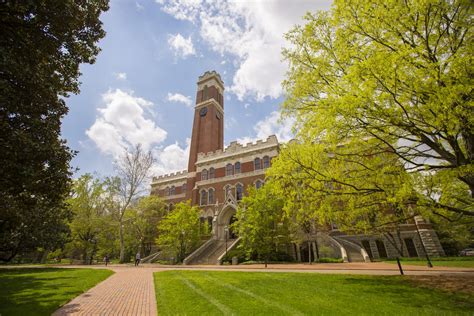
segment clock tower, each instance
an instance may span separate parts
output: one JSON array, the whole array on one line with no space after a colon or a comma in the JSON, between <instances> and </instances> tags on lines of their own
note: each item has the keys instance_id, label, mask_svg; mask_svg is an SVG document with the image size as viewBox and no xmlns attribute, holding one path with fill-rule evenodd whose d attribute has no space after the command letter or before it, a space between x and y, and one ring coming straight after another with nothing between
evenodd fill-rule
<instances>
[{"instance_id":1,"label":"clock tower","mask_svg":"<svg viewBox=\"0 0 474 316\"><path fill-rule=\"evenodd\" d=\"M223 149L224 105L224 84L219 74L214 71L208 71L198 78L196 101L193 125L188 166L187 198L197 199L192 192L194 187L197 157L198 153L206 153L218 150Z\"/></svg>"}]
</instances>

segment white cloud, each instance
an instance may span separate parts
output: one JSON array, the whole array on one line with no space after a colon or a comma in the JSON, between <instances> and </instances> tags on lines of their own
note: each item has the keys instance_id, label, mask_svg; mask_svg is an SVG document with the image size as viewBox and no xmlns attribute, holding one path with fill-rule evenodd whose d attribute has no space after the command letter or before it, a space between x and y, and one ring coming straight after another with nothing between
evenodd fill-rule
<instances>
[{"instance_id":1,"label":"white cloud","mask_svg":"<svg viewBox=\"0 0 474 316\"><path fill-rule=\"evenodd\" d=\"M166 139L167 132L161 128L155 125L155 123L147 117L151 110L153 103L142 98L133 96L133 92L128 93L118 89L114 91L110 90L102 95L102 100L106 107L98 109L99 113L94 123L86 132L87 136L91 139L102 152L113 155L115 157L122 154L124 148L141 144L145 150L150 149L153 144L157 144Z\"/></svg>"},{"instance_id":2,"label":"white cloud","mask_svg":"<svg viewBox=\"0 0 474 316\"><path fill-rule=\"evenodd\" d=\"M169 35L168 39L168 43L173 51L176 57L179 57L184 59L188 57L189 56L194 55L196 54L192 41L191 37L185 38L180 34L179 33L175 35Z\"/></svg>"},{"instance_id":3,"label":"white cloud","mask_svg":"<svg viewBox=\"0 0 474 316\"><path fill-rule=\"evenodd\" d=\"M158 149L153 152L156 162L152 169L152 174L156 176L183 170L187 170L187 166L189 157L190 143L189 137L186 141L186 147L182 148L177 142L168 146Z\"/></svg>"},{"instance_id":4,"label":"white cloud","mask_svg":"<svg viewBox=\"0 0 474 316\"><path fill-rule=\"evenodd\" d=\"M250 96L260 101L267 97L276 98L280 96L282 92L281 83L288 65L281 61L281 49L289 44L284 41L283 35L295 25L304 23L302 17L308 11L315 11L319 9L328 9L332 1L328 0L312 1L298 0L294 1L280 0L254 1L230 1L218 0L210 1L188 0L159 0L162 10L180 20L187 20L199 26L202 39L208 43L210 48L222 55L227 54L233 55L237 61L236 65L237 69L233 77L230 91L236 94L240 100Z\"/></svg>"},{"instance_id":5,"label":"white cloud","mask_svg":"<svg viewBox=\"0 0 474 316\"><path fill-rule=\"evenodd\" d=\"M237 139L237 141L243 144L250 142L254 142L259 139L264 140L271 135L276 135L277 139L281 142L286 142L294 138L294 135L292 131L292 127L295 121L294 119L288 119L280 120L280 112L274 110L270 115L266 117L262 120L256 123L254 130L256 137L252 137L248 136L241 138Z\"/></svg>"},{"instance_id":6,"label":"white cloud","mask_svg":"<svg viewBox=\"0 0 474 316\"><path fill-rule=\"evenodd\" d=\"M190 97L189 96L185 96L179 93L173 93L175 94L169 93L168 92L167 99L168 101L182 103L189 107L193 106L192 105L192 101Z\"/></svg>"},{"instance_id":7,"label":"white cloud","mask_svg":"<svg viewBox=\"0 0 474 316\"><path fill-rule=\"evenodd\" d=\"M119 72L121 73L115 73L116 79L119 80L126 80L127 78L127 74L123 72Z\"/></svg>"}]
</instances>

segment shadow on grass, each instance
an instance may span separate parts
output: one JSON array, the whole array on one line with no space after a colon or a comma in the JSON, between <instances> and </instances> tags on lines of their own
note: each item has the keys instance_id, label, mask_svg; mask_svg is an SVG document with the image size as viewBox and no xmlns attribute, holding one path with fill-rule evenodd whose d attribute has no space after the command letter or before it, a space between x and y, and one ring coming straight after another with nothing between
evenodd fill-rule
<instances>
[{"instance_id":1,"label":"shadow on grass","mask_svg":"<svg viewBox=\"0 0 474 316\"><path fill-rule=\"evenodd\" d=\"M406 277L369 277L365 278L355 277L345 277L343 280L343 286L348 286L356 288L362 292L376 296L381 295L387 297L391 302L401 306L418 308L435 307L438 311L445 312L451 312L455 311L464 312L474 311L474 296L462 293L455 293L443 291L438 289L422 287L418 287Z\"/></svg>"},{"instance_id":2,"label":"shadow on grass","mask_svg":"<svg viewBox=\"0 0 474 316\"><path fill-rule=\"evenodd\" d=\"M82 293L95 283L90 279L90 275L87 275L88 271L77 271L76 269L34 268L28 268L24 269L7 269L0 271L0 314L5 315L49 315L76 296Z\"/></svg>"}]
</instances>

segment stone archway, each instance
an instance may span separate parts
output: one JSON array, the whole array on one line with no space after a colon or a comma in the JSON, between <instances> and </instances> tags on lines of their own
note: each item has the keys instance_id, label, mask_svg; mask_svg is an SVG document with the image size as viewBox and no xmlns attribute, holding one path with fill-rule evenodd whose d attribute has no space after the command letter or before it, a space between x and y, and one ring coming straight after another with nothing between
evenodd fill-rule
<instances>
[{"instance_id":1,"label":"stone archway","mask_svg":"<svg viewBox=\"0 0 474 316\"><path fill-rule=\"evenodd\" d=\"M222 240L226 239L225 238L225 226L229 227L229 225L235 221L236 210L235 206L231 205L227 205L219 214L217 220L217 239ZM235 236L234 232L229 231L229 233L233 236ZM227 236L230 237L230 235Z\"/></svg>"}]
</instances>

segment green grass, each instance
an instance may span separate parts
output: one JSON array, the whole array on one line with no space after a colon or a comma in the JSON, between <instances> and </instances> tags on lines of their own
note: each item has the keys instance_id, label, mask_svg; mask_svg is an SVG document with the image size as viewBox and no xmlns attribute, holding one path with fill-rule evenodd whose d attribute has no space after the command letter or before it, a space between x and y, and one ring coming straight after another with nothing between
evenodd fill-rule
<instances>
[{"instance_id":1,"label":"green grass","mask_svg":"<svg viewBox=\"0 0 474 316\"><path fill-rule=\"evenodd\" d=\"M430 258L431 261L434 267L457 267L474 268L474 257L437 257L435 258ZM422 258L403 258L401 262L402 264L424 266L428 265L426 259ZM384 262L391 263L397 263L393 260L388 260Z\"/></svg>"},{"instance_id":2,"label":"green grass","mask_svg":"<svg viewBox=\"0 0 474 316\"><path fill-rule=\"evenodd\" d=\"M405 278L396 276L385 277L346 275L329 275L306 273L225 272L219 271L166 271L154 273L158 310L160 315L316 315L472 315L474 311L474 299L472 295L443 292L438 290L415 287Z\"/></svg>"},{"instance_id":3,"label":"green grass","mask_svg":"<svg viewBox=\"0 0 474 316\"><path fill-rule=\"evenodd\" d=\"M17 269L0 269L0 315L49 315L67 302L91 288L96 284L110 276L113 272L109 270L85 269L26 268L21 268Z\"/></svg>"}]
</instances>

